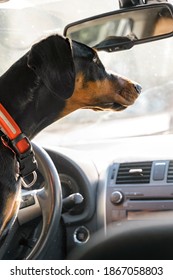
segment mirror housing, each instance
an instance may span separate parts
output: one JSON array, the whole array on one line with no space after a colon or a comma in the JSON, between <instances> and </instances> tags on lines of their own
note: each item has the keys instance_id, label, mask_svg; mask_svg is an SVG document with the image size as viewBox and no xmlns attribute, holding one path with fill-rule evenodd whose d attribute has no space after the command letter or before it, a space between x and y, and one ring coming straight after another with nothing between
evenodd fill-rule
<instances>
[{"instance_id":1,"label":"mirror housing","mask_svg":"<svg viewBox=\"0 0 173 280\"><path fill-rule=\"evenodd\" d=\"M87 45L94 48L98 50L103 50L108 52L112 52L131 48L135 45L139 44L153 41L173 36L173 6L169 3L162 3L143 5L118 10L88 18L72 23L66 26L64 30L64 36L71 38L71 39Z\"/></svg>"}]
</instances>

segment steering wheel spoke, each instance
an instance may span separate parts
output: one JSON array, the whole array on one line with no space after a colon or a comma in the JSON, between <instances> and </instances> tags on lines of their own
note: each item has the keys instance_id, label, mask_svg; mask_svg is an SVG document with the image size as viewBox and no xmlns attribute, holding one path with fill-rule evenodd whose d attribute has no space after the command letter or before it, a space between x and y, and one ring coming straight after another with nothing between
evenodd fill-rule
<instances>
[{"instance_id":1,"label":"steering wheel spoke","mask_svg":"<svg viewBox=\"0 0 173 280\"><path fill-rule=\"evenodd\" d=\"M35 218L40 216L42 213L41 206L39 201L38 196L40 196L40 192L44 192L44 189L40 189L42 190L36 190L26 191L22 192L22 199L18 215L18 219L19 225L21 225L26 223Z\"/></svg>"}]
</instances>

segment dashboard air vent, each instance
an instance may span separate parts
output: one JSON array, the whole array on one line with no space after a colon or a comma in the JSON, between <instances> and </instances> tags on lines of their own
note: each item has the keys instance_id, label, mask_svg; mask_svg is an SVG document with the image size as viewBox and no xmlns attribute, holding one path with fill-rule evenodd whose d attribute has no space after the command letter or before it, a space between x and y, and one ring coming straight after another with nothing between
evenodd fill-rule
<instances>
[{"instance_id":1,"label":"dashboard air vent","mask_svg":"<svg viewBox=\"0 0 173 280\"><path fill-rule=\"evenodd\" d=\"M122 163L119 165L118 176L117 174L116 184L145 184L150 182L150 175L151 171L152 161L148 161L144 162L138 162Z\"/></svg>"},{"instance_id":2,"label":"dashboard air vent","mask_svg":"<svg viewBox=\"0 0 173 280\"><path fill-rule=\"evenodd\" d=\"M173 161L170 161L169 164L167 178L167 183L173 183Z\"/></svg>"}]
</instances>

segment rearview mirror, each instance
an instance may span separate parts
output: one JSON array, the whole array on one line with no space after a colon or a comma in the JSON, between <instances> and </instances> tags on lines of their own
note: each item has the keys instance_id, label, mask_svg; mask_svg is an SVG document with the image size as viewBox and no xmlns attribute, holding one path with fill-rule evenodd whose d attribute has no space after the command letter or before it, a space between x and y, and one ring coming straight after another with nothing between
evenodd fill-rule
<instances>
[{"instance_id":1,"label":"rearview mirror","mask_svg":"<svg viewBox=\"0 0 173 280\"><path fill-rule=\"evenodd\" d=\"M139 6L127 9L123 9L99 15L78 21L70 24L65 27L64 31L64 35L74 40L85 44L91 47L94 47L98 50L102 50L110 52L126 49L130 48L137 44L143 43L173 36L173 6L168 3L164 3L160 4L155 4L143 6Z\"/></svg>"}]
</instances>

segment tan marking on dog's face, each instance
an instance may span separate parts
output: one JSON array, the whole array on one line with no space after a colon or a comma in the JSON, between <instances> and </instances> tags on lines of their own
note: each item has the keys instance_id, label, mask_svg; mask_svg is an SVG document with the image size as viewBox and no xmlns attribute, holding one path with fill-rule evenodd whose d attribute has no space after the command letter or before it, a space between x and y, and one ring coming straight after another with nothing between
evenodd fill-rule
<instances>
[{"instance_id":1,"label":"tan marking on dog's face","mask_svg":"<svg viewBox=\"0 0 173 280\"><path fill-rule=\"evenodd\" d=\"M0 236L3 232L5 228L6 229L7 224L15 217L18 211L20 203L20 187L18 191L18 192L14 194L10 194L8 198L7 197L6 202L3 213L2 214L2 218L3 222L1 227L0 230Z\"/></svg>"},{"instance_id":2,"label":"tan marking on dog's face","mask_svg":"<svg viewBox=\"0 0 173 280\"><path fill-rule=\"evenodd\" d=\"M111 110L116 111L124 109L130 105L132 105L138 96L138 94L135 88L133 83L129 80L125 78L115 75L111 75L106 78L102 80L98 80L93 82L85 82L83 74L77 74L75 85L75 89L73 93L72 97L67 100L66 105L60 117L62 117L80 108L85 108L97 110ZM115 103L122 105L121 109L116 108Z\"/></svg>"}]
</instances>

